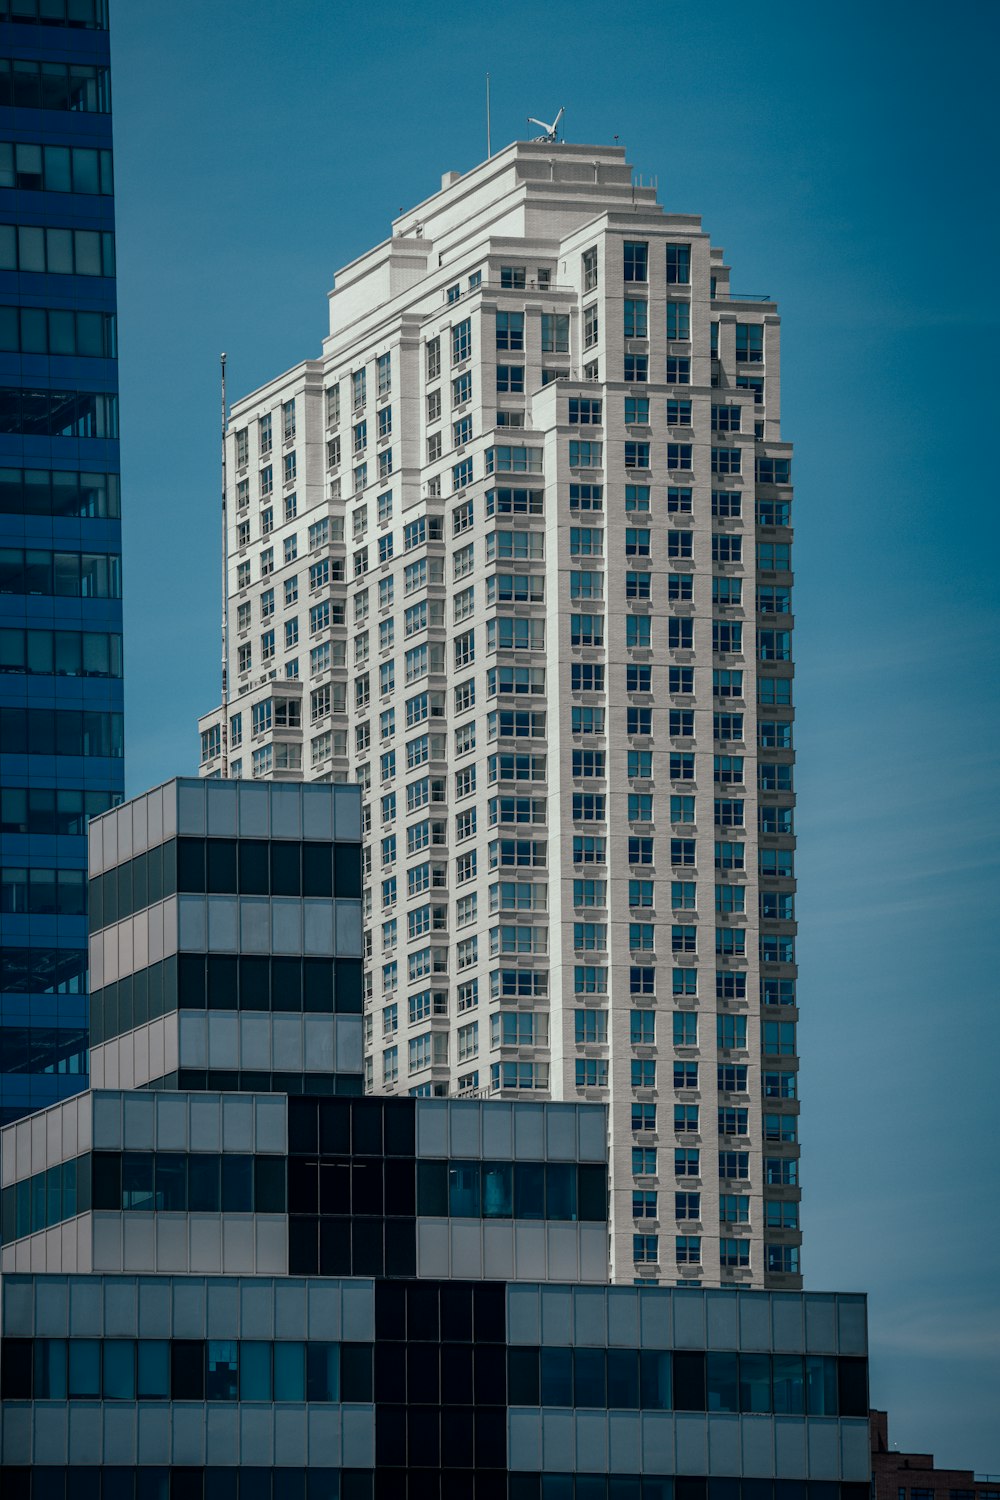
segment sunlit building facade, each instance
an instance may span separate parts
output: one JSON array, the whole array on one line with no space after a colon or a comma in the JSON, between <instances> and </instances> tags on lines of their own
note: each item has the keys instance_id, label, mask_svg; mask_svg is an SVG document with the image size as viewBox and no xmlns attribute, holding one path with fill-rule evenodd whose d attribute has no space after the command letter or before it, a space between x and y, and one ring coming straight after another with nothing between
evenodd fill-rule
<instances>
[{"instance_id":1,"label":"sunlit building facade","mask_svg":"<svg viewBox=\"0 0 1000 1500\"><path fill-rule=\"evenodd\" d=\"M229 705L201 721L203 776L358 781L363 789L366 1087L373 1092L599 1101L609 1106L614 1279L788 1288L800 1286L792 762L790 447L781 439L779 318L772 301L731 291L729 267L696 218L665 211L615 148L516 143L395 220L390 238L337 273L323 351L233 405L227 438Z\"/></svg>"}]
</instances>

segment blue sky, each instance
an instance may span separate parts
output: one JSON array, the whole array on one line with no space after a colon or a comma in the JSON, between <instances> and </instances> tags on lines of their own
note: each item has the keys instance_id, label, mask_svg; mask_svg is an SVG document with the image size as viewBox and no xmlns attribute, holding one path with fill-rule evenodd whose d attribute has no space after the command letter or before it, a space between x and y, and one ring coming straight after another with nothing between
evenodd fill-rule
<instances>
[{"instance_id":1,"label":"blue sky","mask_svg":"<svg viewBox=\"0 0 1000 1500\"><path fill-rule=\"evenodd\" d=\"M997 236L995 78L1000 6L975 0L858 3L654 4L628 11L593 0L476 9L450 1L365 7L308 0L118 0L113 16L126 569L128 783L131 792L196 765L195 718L218 702L218 353L227 350L233 397L319 350L334 270L388 234L392 215L434 192L445 169L467 170L485 155L484 73L492 72L494 147L526 134L525 117L565 108L569 140L623 143L636 170L657 176L666 207L699 214L734 266L733 288L777 297L783 317L783 426L795 444L804 1220L806 1284L870 1293L873 1403L890 1409L894 1441L979 1470L1000 1471L1000 1235L992 1089L999 1048L997 965L985 939L997 922L996 422L992 394Z\"/></svg>"}]
</instances>

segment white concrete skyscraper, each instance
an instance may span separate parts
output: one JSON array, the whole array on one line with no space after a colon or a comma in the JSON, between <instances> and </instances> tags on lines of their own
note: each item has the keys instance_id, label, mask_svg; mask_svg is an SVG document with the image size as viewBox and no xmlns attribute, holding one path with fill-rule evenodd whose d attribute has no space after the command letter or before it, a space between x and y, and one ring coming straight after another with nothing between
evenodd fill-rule
<instances>
[{"instance_id":1,"label":"white concrete skyscraper","mask_svg":"<svg viewBox=\"0 0 1000 1500\"><path fill-rule=\"evenodd\" d=\"M800 1286L793 882L790 447L781 441L779 319L771 300L731 293L729 269L695 217L665 212L615 148L544 142L513 144L396 220L389 239L338 272L323 350L233 406L227 439L229 704L201 720L203 775L360 781L364 790L367 1085L376 1092L603 1100L610 1106L613 1276L694 1285Z\"/></svg>"}]
</instances>

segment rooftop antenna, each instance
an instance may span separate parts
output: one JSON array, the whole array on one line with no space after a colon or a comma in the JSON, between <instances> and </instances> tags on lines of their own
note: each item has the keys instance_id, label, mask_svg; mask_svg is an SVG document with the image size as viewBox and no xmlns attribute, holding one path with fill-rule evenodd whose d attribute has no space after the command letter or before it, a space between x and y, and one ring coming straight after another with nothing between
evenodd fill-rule
<instances>
[{"instance_id":1,"label":"rooftop antenna","mask_svg":"<svg viewBox=\"0 0 1000 1500\"><path fill-rule=\"evenodd\" d=\"M533 139L538 143L555 143L558 139L558 128L565 110L564 106L559 109L556 119L550 124L533 117L528 117L528 123L537 125L543 130L544 134Z\"/></svg>"},{"instance_id":2,"label":"rooftop antenna","mask_svg":"<svg viewBox=\"0 0 1000 1500\"><path fill-rule=\"evenodd\" d=\"M490 73L486 72L486 122L487 144L487 159L490 159L492 155L491 144L491 111L490 88Z\"/></svg>"},{"instance_id":3,"label":"rooftop antenna","mask_svg":"<svg viewBox=\"0 0 1000 1500\"><path fill-rule=\"evenodd\" d=\"M221 371L221 534L222 612L221 624L222 640L221 673L221 698L222 712L221 735L221 778L228 779L228 636L229 632L227 546L227 475L226 442L227 413L226 376L227 354L223 352L220 357Z\"/></svg>"}]
</instances>

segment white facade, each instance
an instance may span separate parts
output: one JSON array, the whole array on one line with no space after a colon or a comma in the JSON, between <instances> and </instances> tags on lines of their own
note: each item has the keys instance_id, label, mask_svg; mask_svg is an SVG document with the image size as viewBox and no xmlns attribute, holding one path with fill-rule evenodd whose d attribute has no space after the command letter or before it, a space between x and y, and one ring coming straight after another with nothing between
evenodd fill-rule
<instances>
[{"instance_id":1,"label":"white facade","mask_svg":"<svg viewBox=\"0 0 1000 1500\"><path fill-rule=\"evenodd\" d=\"M728 269L694 217L665 213L615 148L519 142L462 177L448 173L440 192L394 222L392 238L338 272L323 351L232 407L228 439L230 706L202 719L202 774L360 781L365 789L368 1085L376 1091L601 1100L610 1105L614 1279L799 1286L791 737L789 446L780 441L779 325L773 302L730 295Z\"/></svg>"}]
</instances>

